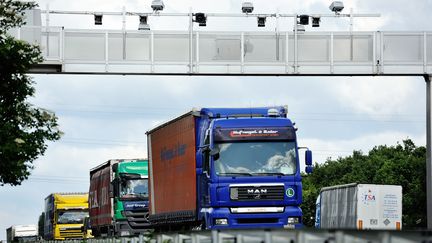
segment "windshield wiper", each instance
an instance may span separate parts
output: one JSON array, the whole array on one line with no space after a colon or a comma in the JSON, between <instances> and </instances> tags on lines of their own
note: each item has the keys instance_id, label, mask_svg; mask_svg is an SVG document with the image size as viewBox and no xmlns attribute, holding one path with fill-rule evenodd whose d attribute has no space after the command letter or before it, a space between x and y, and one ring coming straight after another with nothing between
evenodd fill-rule
<instances>
[{"instance_id":1,"label":"windshield wiper","mask_svg":"<svg viewBox=\"0 0 432 243\"><path fill-rule=\"evenodd\" d=\"M263 172L261 173L253 173L253 175L274 175L283 176L286 174L279 172Z\"/></svg>"},{"instance_id":2,"label":"windshield wiper","mask_svg":"<svg viewBox=\"0 0 432 243\"><path fill-rule=\"evenodd\" d=\"M220 173L217 175L222 176L239 176L237 175L244 176L253 176L251 173L241 172L237 173Z\"/></svg>"}]
</instances>

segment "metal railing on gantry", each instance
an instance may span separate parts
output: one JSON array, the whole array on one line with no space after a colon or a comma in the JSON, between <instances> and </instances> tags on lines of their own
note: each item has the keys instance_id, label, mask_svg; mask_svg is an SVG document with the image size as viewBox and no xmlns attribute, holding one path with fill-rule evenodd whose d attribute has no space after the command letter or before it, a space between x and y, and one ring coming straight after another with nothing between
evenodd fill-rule
<instances>
[{"instance_id":1,"label":"metal railing on gantry","mask_svg":"<svg viewBox=\"0 0 432 243\"><path fill-rule=\"evenodd\" d=\"M33 70L38 72L147 74L187 74L248 75L420 75L432 73L432 32L258 32L219 32L195 31L191 34L187 31L142 31L65 29L60 27L26 26L14 31L15 37L40 45L43 52L44 62ZM55 67L46 69L48 65Z\"/></svg>"}]
</instances>

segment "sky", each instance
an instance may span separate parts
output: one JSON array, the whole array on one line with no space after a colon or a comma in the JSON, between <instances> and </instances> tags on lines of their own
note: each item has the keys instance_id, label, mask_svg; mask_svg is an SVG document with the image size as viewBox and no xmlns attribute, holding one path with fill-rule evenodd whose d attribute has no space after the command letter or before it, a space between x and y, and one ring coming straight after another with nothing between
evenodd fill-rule
<instances>
[{"instance_id":1,"label":"sky","mask_svg":"<svg viewBox=\"0 0 432 243\"><path fill-rule=\"evenodd\" d=\"M20 186L0 186L0 240L6 238L6 228L18 224L37 224L38 217L43 210L44 197L54 192L87 192L89 185L89 170L108 159L123 158L147 158L146 131L163 122L196 107L246 107L276 105L288 105L288 116L297 124L299 145L308 147L314 152L314 163L324 163L327 159L350 155L354 149L366 153L376 145L394 145L409 137L418 145L426 145L425 83L422 77L234 77L147 76L95 75L33 75L37 94L28 100L36 105L55 112L64 135L59 141L49 144L46 154L35 161L32 176ZM357 19L354 23L354 30L365 31L431 31L432 16L428 13L432 6L432 0L405 1L401 0L344 0L346 14L352 7L355 13L381 13L381 18ZM112 1L102 0L71 1L57 0L39 0L41 9L46 9L48 2L50 10L120 11L123 5L128 10L150 12L150 0L139 1L135 0ZM328 7L332 1L322 0L254 0L255 13L330 13ZM165 0L166 12L188 12L191 6L193 11L231 13L240 13L241 0ZM102 26L94 26L92 17L63 16L50 16L50 25L68 28L87 29L105 28L112 29L121 29L121 19L106 17ZM256 30L256 19L234 24L228 20L213 21L209 20L206 28L210 30ZM305 31L345 31L350 28L347 19L323 19L319 30L307 27ZM152 29L171 30L183 30L187 28L187 21L158 20L148 19ZM137 19L127 18L127 29L137 29ZM280 22L280 29L292 30L292 22ZM264 30L271 31L276 25L269 21Z\"/></svg>"}]
</instances>

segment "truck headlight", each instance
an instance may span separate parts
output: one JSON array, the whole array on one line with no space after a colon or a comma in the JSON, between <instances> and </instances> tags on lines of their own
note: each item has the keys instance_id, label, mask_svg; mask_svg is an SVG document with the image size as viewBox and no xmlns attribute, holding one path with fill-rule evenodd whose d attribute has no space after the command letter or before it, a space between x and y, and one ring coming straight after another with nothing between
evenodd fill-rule
<instances>
[{"instance_id":1,"label":"truck headlight","mask_svg":"<svg viewBox=\"0 0 432 243\"><path fill-rule=\"evenodd\" d=\"M218 225L228 225L228 220L225 218L218 218L220 219L215 219L215 224Z\"/></svg>"},{"instance_id":2,"label":"truck headlight","mask_svg":"<svg viewBox=\"0 0 432 243\"><path fill-rule=\"evenodd\" d=\"M300 218L298 217L288 217L287 223L290 224L298 224L300 222Z\"/></svg>"}]
</instances>

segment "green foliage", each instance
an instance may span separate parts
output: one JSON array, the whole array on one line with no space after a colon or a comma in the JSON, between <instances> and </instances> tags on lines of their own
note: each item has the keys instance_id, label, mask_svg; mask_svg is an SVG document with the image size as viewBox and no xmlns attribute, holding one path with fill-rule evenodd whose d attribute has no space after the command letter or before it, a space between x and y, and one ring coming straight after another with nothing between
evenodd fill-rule
<instances>
[{"instance_id":1,"label":"green foliage","mask_svg":"<svg viewBox=\"0 0 432 243\"><path fill-rule=\"evenodd\" d=\"M35 91L32 79L25 73L34 65L42 61L42 57L39 47L35 46L23 41L17 40L7 34L8 29L22 25L24 22L22 11L35 6L35 4L9 0L1 0L0 3L0 185L8 184L13 185L18 185L30 175L30 171L33 167L32 163L38 156L43 155L47 147L46 142L47 140L51 141L58 140L62 134L57 127L57 117L52 113L44 109L35 107L27 102L27 98L34 95Z\"/></svg>"},{"instance_id":2,"label":"green foliage","mask_svg":"<svg viewBox=\"0 0 432 243\"><path fill-rule=\"evenodd\" d=\"M40 216L39 215L38 224L38 234L42 239L44 236L44 226L45 216L45 212L42 212Z\"/></svg>"},{"instance_id":3,"label":"green foliage","mask_svg":"<svg viewBox=\"0 0 432 243\"><path fill-rule=\"evenodd\" d=\"M25 24L24 10L31 9L37 6L34 2L25 2L13 0L1 0L0 3L0 34L5 34L8 29L12 28L17 27Z\"/></svg>"},{"instance_id":4,"label":"green foliage","mask_svg":"<svg viewBox=\"0 0 432 243\"><path fill-rule=\"evenodd\" d=\"M426 151L425 147L416 147L414 143L409 139L395 146L376 146L367 155L363 155L360 151L354 151L352 156L327 161L321 165L316 164L313 174L308 175L304 175L303 184L304 195L302 208L304 215L304 222L306 226L314 227L315 202L321 188L329 186L352 183L401 185L403 189L403 228L408 229L426 227Z\"/></svg>"}]
</instances>

